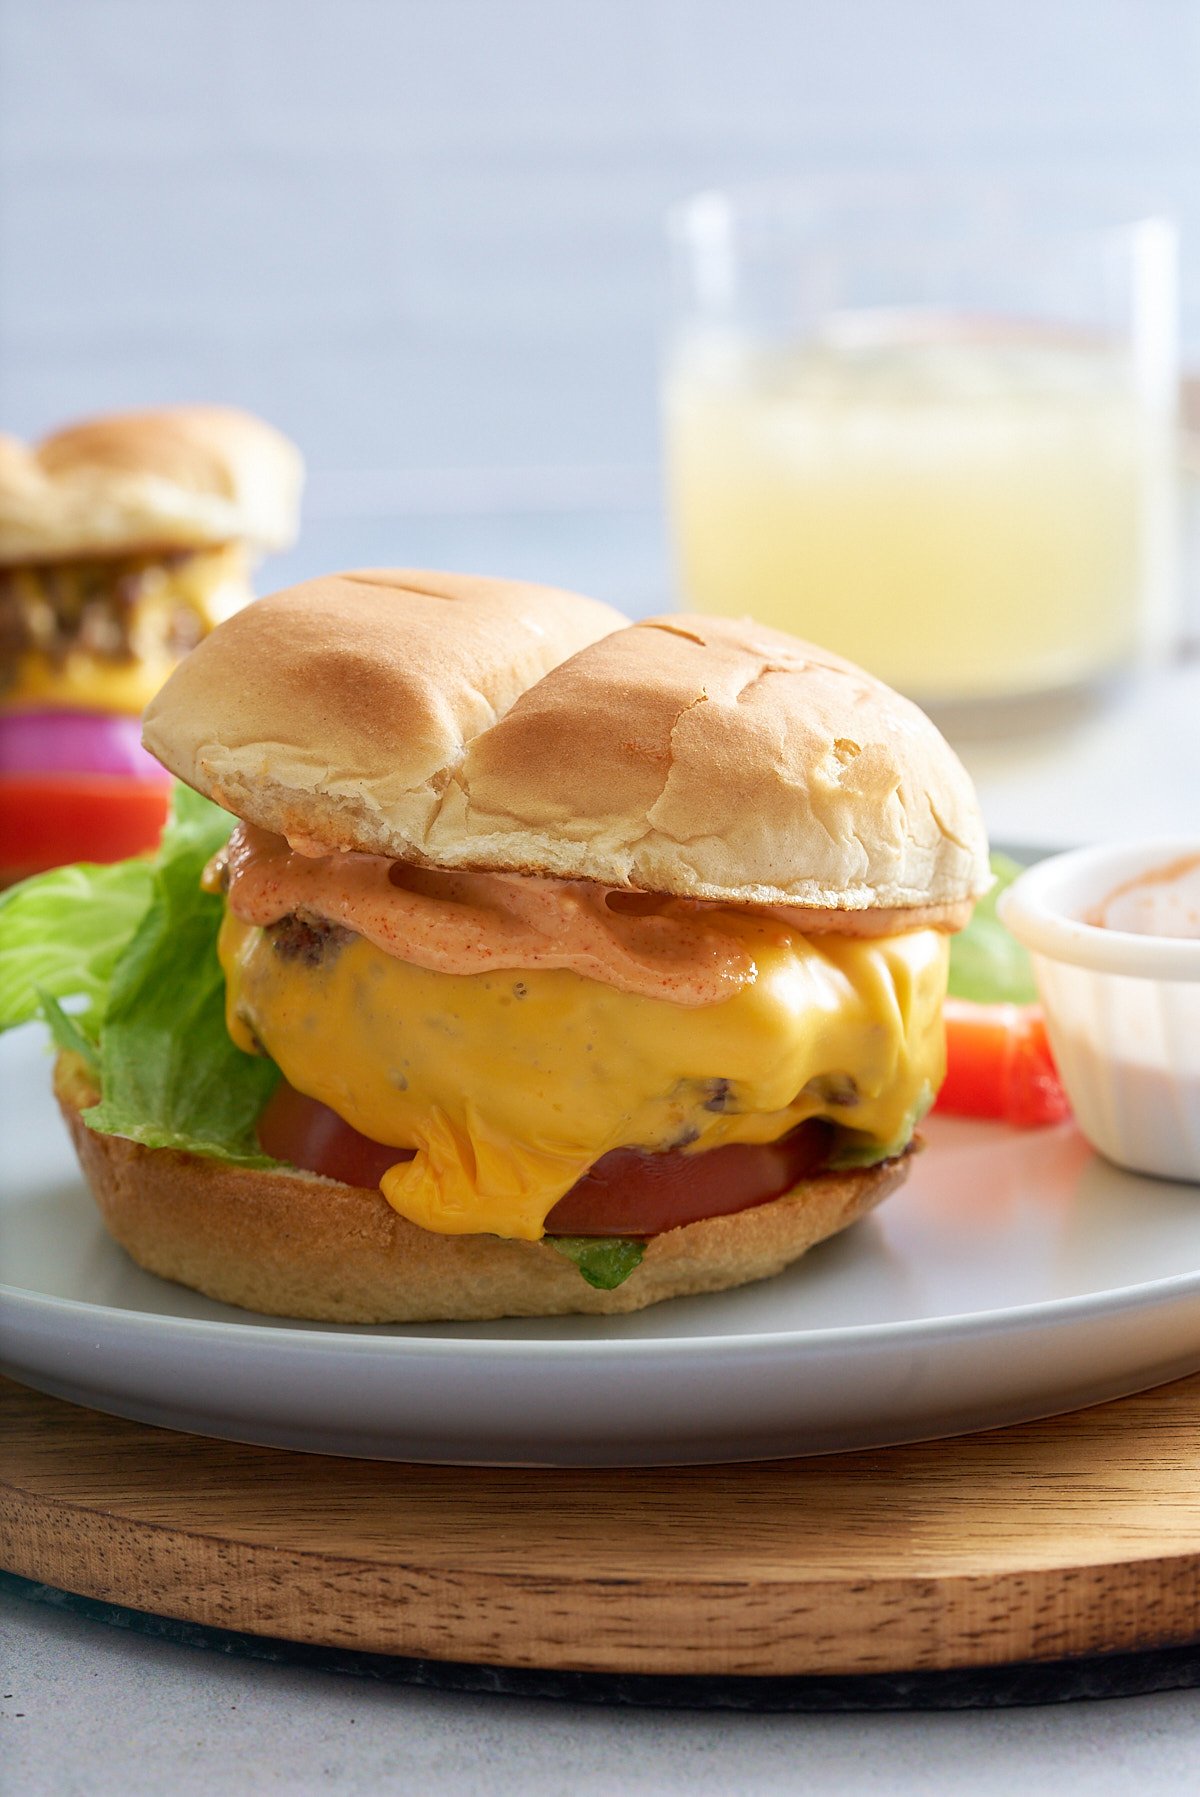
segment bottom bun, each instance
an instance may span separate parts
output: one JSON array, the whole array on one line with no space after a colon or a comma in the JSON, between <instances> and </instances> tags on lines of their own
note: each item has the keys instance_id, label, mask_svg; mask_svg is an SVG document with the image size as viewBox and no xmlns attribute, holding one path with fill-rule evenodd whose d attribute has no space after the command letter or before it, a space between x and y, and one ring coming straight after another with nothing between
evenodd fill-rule
<instances>
[{"instance_id":1,"label":"bottom bun","mask_svg":"<svg viewBox=\"0 0 1200 1797\"><path fill-rule=\"evenodd\" d=\"M306 1172L253 1169L93 1132L80 1115L99 1095L80 1059L63 1054L55 1067L55 1090L80 1162L109 1232L139 1266L219 1300L262 1313L311 1320L365 1323L489 1320L503 1317L627 1313L673 1297L722 1290L775 1275L817 1243L853 1223L904 1181L909 1154L865 1169L823 1173L762 1205L669 1230L650 1239L642 1262L615 1291L594 1290L569 1261L548 1244L481 1235L441 1235L418 1227L396 1213L377 1189L355 1188Z\"/></svg>"}]
</instances>

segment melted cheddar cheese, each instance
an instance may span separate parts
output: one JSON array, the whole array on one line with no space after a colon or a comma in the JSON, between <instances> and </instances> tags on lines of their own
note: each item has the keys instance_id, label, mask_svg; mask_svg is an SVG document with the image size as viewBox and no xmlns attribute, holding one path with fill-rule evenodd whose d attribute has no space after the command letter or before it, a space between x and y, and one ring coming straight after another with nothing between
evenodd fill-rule
<instances>
[{"instance_id":1,"label":"melted cheddar cheese","mask_svg":"<svg viewBox=\"0 0 1200 1797\"><path fill-rule=\"evenodd\" d=\"M16 567L3 571L24 645L4 672L3 705L8 708L52 706L133 715L140 713L163 684L185 649L250 599L246 553L240 544L162 558L144 554L101 563L94 560L40 567ZM128 582L128 601L118 599L122 582ZM188 623L180 642L180 621Z\"/></svg>"},{"instance_id":2,"label":"melted cheddar cheese","mask_svg":"<svg viewBox=\"0 0 1200 1797\"><path fill-rule=\"evenodd\" d=\"M219 936L230 1032L240 1048L268 1052L294 1087L329 1106L365 1136L417 1152L385 1173L380 1188L396 1210L420 1227L447 1234L483 1232L536 1241L551 1209L601 1155L617 1147L700 1152L729 1142L772 1142L809 1117L827 1118L893 1153L903 1146L944 1075L941 1005L946 985L947 937L930 929L884 938L806 937L777 919L730 910L714 911L711 922L741 940L755 962L756 977L722 1003L696 1008L620 991L567 968L457 975L422 969L353 936L331 946L316 966L278 952L267 932L227 913Z\"/></svg>"}]
</instances>

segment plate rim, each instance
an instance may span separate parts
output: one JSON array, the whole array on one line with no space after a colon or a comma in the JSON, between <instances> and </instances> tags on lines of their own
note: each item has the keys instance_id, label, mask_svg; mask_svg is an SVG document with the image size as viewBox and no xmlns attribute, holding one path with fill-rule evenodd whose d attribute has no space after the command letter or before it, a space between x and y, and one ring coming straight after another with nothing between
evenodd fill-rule
<instances>
[{"instance_id":1,"label":"plate rim","mask_svg":"<svg viewBox=\"0 0 1200 1797\"><path fill-rule=\"evenodd\" d=\"M1004 1308L912 1320L896 1320L823 1329L633 1338L544 1338L399 1336L371 1332L419 1325L334 1325L321 1329L252 1320L181 1317L61 1297L0 1283L0 1355L3 1359L6 1311L53 1314L104 1326L204 1340L258 1344L251 1353L290 1346L301 1352L322 1350L343 1356L367 1350L390 1356L430 1360L476 1358L482 1350L509 1361L645 1357L664 1360L682 1355L692 1360L718 1354L743 1359L786 1351L846 1351L880 1349L897 1338L912 1346L958 1337L968 1339L1070 1325L1158 1307L1194 1295L1200 1298L1200 1268L1138 1284Z\"/></svg>"}]
</instances>

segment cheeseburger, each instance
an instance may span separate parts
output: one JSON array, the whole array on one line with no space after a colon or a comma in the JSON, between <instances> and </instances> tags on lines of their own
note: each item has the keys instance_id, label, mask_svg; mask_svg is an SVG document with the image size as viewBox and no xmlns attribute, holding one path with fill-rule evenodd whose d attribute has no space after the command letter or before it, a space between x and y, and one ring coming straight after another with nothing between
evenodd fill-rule
<instances>
[{"instance_id":1,"label":"cheeseburger","mask_svg":"<svg viewBox=\"0 0 1200 1797\"><path fill-rule=\"evenodd\" d=\"M0 436L0 831L4 844L0 878L12 878L75 857L111 860L155 843L166 809L164 774L138 742L140 712L176 663L211 628L250 598L249 566L256 552L285 546L293 538L302 466L292 445L274 429L241 411L212 407L178 407L99 418L58 432L33 446Z\"/></svg>"},{"instance_id":2,"label":"cheeseburger","mask_svg":"<svg viewBox=\"0 0 1200 1797\"><path fill-rule=\"evenodd\" d=\"M673 615L634 624L589 599L513 583L389 570L323 578L259 601L218 627L174 673L146 711L144 742L167 769L238 820L204 870L234 1061L262 1076L255 1165L104 1132L103 1075L68 1053L57 1089L109 1229L141 1265L237 1305L297 1317L376 1323L623 1310L770 1276L866 1212L905 1179L917 1125L942 1079L947 943L989 881L984 836L969 778L932 724L911 704L841 658L750 621Z\"/></svg>"}]
</instances>

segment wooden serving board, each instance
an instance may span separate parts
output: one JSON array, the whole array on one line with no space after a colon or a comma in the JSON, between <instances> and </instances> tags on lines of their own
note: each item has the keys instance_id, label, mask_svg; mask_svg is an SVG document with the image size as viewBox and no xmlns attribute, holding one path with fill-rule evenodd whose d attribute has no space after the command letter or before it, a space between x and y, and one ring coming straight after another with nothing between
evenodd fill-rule
<instances>
[{"instance_id":1,"label":"wooden serving board","mask_svg":"<svg viewBox=\"0 0 1200 1797\"><path fill-rule=\"evenodd\" d=\"M1200 1639L1200 1376L1066 1417L938 1443L788 1462L630 1471L482 1470L325 1458L230 1444L109 1418L0 1379L0 1563L25 1578L172 1618L306 1643L503 1667L705 1675L851 1674L985 1666L1189 1644Z\"/></svg>"}]
</instances>

